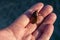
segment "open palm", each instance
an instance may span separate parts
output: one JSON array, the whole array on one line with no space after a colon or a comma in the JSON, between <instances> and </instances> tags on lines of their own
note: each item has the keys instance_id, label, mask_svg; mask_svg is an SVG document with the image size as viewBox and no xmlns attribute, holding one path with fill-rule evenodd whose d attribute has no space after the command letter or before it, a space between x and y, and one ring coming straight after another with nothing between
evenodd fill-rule
<instances>
[{"instance_id":1,"label":"open palm","mask_svg":"<svg viewBox=\"0 0 60 40\"><path fill-rule=\"evenodd\" d=\"M56 17L55 13L52 12L53 10L52 6L48 5L44 6L44 4L42 3L38 3L36 4L30 8L30 9L25 12L24 11L24 15L23 13L19 18L16 18L18 19L14 21L9 27L2 30L0 30L0 40L49 40L52 34L54 29L53 25L54 21L55 23ZM35 11L38 10L40 15L41 16L38 16L37 20L37 24L32 24L30 21L31 15L32 15L34 11Z\"/></svg>"}]
</instances>

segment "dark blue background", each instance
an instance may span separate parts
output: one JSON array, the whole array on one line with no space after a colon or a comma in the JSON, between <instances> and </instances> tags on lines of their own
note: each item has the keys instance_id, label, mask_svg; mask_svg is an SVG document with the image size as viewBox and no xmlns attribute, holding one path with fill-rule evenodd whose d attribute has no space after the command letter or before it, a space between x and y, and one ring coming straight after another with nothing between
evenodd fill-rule
<instances>
[{"instance_id":1,"label":"dark blue background","mask_svg":"<svg viewBox=\"0 0 60 40\"><path fill-rule=\"evenodd\" d=\"M39 2L43 2L45 5L49 4L53 6L54 7L54 11L57 15L57 19L54 25L55 25L55 29L53 34L51 38L51 40L60 40L60 0L0 0L0 29L2 29L8 26L18 17L24 12L28 9L33 5Z\"/></svg>"}]
</instances>

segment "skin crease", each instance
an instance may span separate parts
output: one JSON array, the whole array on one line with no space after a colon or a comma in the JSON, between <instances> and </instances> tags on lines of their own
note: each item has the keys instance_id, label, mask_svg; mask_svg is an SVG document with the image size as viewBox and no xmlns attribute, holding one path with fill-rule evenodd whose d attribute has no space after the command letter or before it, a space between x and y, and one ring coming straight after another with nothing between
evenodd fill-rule
<instances>
[{"instance_id":1,"label":"skin crease","mask_svg":"<svg viewBox=\"0 0 60 40\"><path fill-rule=\"evenodd\" d=\"M44 4L40 2L41 3L38 3L33 6L25 12L12 23L9 27L2 30L0 30L0 40L49 40L52 34L54 29L54 25L53 25L57 17L55 13L51 12L53 11L53 7L50 5L48 5L44 6ZM41 16L38 16L37 20L37 24L33 23L35 24L30 23L30 16L32 19L31 15L32 15L34 11L35 11L38 10L40 15Z\"/></svg>"}]
</instances>

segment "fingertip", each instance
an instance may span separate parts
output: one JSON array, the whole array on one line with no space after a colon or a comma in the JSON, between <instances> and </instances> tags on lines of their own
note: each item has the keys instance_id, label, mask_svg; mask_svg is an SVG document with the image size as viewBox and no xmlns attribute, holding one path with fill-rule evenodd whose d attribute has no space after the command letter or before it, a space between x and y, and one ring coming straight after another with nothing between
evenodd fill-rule
<instances>
[{"instance_id":1,"label":"fingertip","mask_svg":"<svg viewBox=\"0 0 60 40\"><path fill-rule=\"evenodd\" d=\"M52 13L48 16L50 16L49 19L49 21L50 19L53 24L56 20L57 18L57 15L54 13Z\"/></svg>"},{"instance_id":2,"label":"fingertip","mask_svg":"<svg viewBox=\"0 0 60 40\"><path fill-rule=\"evenodd\" d=\"M47 6L43 7L41 11L39 11L40 14L44 17L45 17L50 14L53 10L53 7L50 5L45 5Z\"/></svg>"},{"instance_id":3,"label":"fingertip","mask_svg":"<svg viewBox=\"0 0 60 40\"><path fill-rule=\"evenodd\" d=\"M44 4L42 2L38 2L40 3L37 3L31 7L28 11L33 12L37 10L39 11L43 8Z\"/></svg>"},{"instance_id":4,"label":"fingertip","mask_svg":"<svg viewBox=\"0 0 60 40\"><path fill-rule=\"evenodd\" d=\"M44 6L44 5L42 2L38 2L37 5L39 5Z\"/></svg>"},{"instance_id":5,"label":"fingertip","mask_svg":"<svg viewBox=\"0 0 60 40\"><path fill-rule=\"evenodd\" d=\"M48 7L50 11L53 11L53 9L52 5L48 5L45 7Z\"/></svg>"},{"instance_id":6,"label":"fingertip","mask_svg":"<svg viewBox=\"0 0 60 40\"><path fill-rule=\"evenodd\" d=\"M55 17L53 18L56 20L57 19L57 15L54 13L50 14Z\"/></svg>"},{"instance_id":7,"label":"fingertip","mask_svg":"<svg viewBox=\"0 0 60 40\"><path fill-rule=\"evenodd\" d=\"M44 24L54 24L55 20L56 22L57 17L55 13L50 13L45 19L43 23Z\"/></svg>"}]
</instances>

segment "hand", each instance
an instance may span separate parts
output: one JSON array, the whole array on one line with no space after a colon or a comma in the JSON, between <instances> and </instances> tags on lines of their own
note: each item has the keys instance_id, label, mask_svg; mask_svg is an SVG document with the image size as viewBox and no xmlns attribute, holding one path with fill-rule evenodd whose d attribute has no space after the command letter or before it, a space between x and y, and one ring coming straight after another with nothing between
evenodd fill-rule
<instances>
[{"instance_id":1,"label":"hand","mask_svg":"<svg viewBox=\"0 0 60 40\"><path fill-rule=\"evenodd\" d=\"M24 11L24 15L23 13L18 19L17 17L17 21L16 19L9 27L2 30L0 30L0 40L49 40L52 34L54 29L54 25L53 25L56 19L56 14L52 12L53 10L52 6L48 5L46 6L45 7L43 3L38 3L36 4L30 8L30 9L25 12ZM37 23L38 24L34 24L30 23L30 18L34 11L35 11L38 10L40 15L41 16L38 16L37 20L38 18Z\"/></svg>"}]
</instances>

